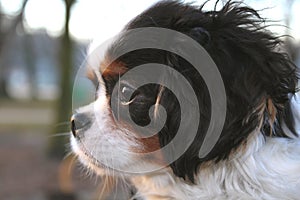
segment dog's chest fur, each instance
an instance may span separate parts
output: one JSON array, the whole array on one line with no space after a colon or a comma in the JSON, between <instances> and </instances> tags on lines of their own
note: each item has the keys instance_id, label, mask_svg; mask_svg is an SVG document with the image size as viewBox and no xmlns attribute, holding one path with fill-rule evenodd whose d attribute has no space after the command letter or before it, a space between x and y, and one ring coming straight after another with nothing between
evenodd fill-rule
<instances>
[{"instance_id":1,"label":"dog's chest fur","mask_svg":"<svg viewBox=\"0 0 300 200\"><path fill-rule=\"evenodd\" d=\"M244 151L244 155L232 157L231 159L219 162L218 164L209 164L202 166L196 178L196 184L190 184L168 172L168 170L145 176L133 177L132 181L136 187L138 192L135 196L136 199L155 200L170 199L176 199L180 200L184 199L203 200L201 199L216 200L251 200L264 199L271 200L294 199L298 199L300 195L300 141L296 140L280 138L264 138L262 135L258 134L250 140L251 142Z\"/></svg>"}]
</instances>

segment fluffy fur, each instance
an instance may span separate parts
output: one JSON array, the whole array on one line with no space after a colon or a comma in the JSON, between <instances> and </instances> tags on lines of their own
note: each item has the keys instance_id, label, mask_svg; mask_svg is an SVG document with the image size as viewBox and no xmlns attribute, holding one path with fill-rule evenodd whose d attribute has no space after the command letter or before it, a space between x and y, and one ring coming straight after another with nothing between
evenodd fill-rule
<instances>
[{"instance_id":1,"label":"fluffy fur","mask_svg":"<svg viewBox=\"0 0 300 200\"><path fill-rule=\"evenodd\" d=\"M227 98L227 110L225 124L218 142L207 156L199 159L198 154L210 121L210 97L206 86L202 78L193 67L185 59L166 51L155 49L143 49L130 52L114 60L110 60L126 40L126 36L121 33L119 38L110 45L95 71L91 73L96 80L98 88L95 102L77 111L73 118L73 135L71 139L73 150L84 164L101 175L108 174L129 178L138 190L134 198L147 199L267 199L298 199L300 195L300 141L297 137L297 121L299 117L297 100L295 96L298 81L297 68L284 53L279 52L280 39L265 29L263 20L256 11L237 2L227 2L221 10L204 11L202 6L198 7L190 4L184 4L178 1L162 1L140 14L126 26L125 30L146 27L158 27L171 29L190 36L205 48L216 64L224 82ZM145 169L164 164L164 153L155 158L145 159L129 153L132 152L150 152L159 149L169 143L176 134L180 120L190 120L192 124L193 119L180 119L180 105L172 91L157 84L148 84L135 90L130 102L123 102L120 96L120 110L129 107L131 117L136 124L144 126L150 123L148 111L152 105L160 104L166 109L167 119L163 128L154 136L141 140L135 136L143 134L126 127L126 118L117 114L111 108L111 95L114 87L118 87L121 92L132 89L128 83L116 84L123 74L135 67L147 63L159 63L167 65L180 72L191 84L197 96L200 109L201 122L194 141L181 157L162 170L146 174L133 175L114 170L114 167L119 168ZM162 79L167 75L161 74Z\"/></svg>"}]
</instances>

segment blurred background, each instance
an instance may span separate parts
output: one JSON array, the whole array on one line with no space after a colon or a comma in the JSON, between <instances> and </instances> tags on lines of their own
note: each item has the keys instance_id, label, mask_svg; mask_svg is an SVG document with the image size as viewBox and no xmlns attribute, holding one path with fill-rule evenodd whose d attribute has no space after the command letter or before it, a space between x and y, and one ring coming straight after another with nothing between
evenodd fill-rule
<instances>
[{"instance_id":1,"label":"blurred background","mask_svg":"<svg viewBox=\"0 0 300 200\"><path fill-rule=\"evenodd\" d=\"M28 199L32 200L63 199L76 199L80 200L103 199L100 194L103 188L101 180L87 174L72 156L68 156L69 119L73 109L72 94L75 76L85 57L86 50L93 38L103 42L118 33L127 22L158 0L113 0L109 1L89 0L0 0L0 198L7 200ZM273 21L270 30L280 35L289 35L293 37L283 37L284 47L296 64L300 67L300 0L244 0L246 4L260 11L262 16ZM78 95L74 96L73 101L80 101L86 97L86 91L82 88L75 88ZM214 5L214 0L207 4L206 9L212 9ZM205 1L194 0L195 4L200 4ZM119 196L117 199L124 199Z\"/></svg>"}]
</instances>

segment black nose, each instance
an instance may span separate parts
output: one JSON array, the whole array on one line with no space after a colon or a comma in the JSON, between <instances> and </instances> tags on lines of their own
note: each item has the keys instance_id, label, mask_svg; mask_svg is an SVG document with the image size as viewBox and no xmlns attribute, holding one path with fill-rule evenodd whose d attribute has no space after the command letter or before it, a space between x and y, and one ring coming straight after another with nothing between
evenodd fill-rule
<instances>
[{"instance_id":1,"label":"black nose","mask_svg":"<svg viewBox=\"0 0 300 200\"><path fill-rule=\"evenodd\" d=\"M79 130L87 127L90 123L90 121L86 114L82 113L78 113L74 114L71 118L71 130L74 137L77 137L78 135Z\"/></svg>"}]
</instances>

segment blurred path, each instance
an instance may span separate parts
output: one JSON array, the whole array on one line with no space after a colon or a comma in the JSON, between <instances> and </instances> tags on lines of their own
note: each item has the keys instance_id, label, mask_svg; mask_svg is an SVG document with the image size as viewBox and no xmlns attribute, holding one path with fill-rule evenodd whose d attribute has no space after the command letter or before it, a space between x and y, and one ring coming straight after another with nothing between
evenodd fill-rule
<instances>
[{"instance_id":1,"label":"blurred path","mask_svg":"<svg viewBox=\"0 0 300 200\"><path fill-rule=\"evenodd\" d=\"M54 117L54 112L52 109L48 108L16 108L10 107L8 108L0 107L0 125L9 124L34 124L45 125L49 124L53 121Z\"/></svg>"}]
</instances>

